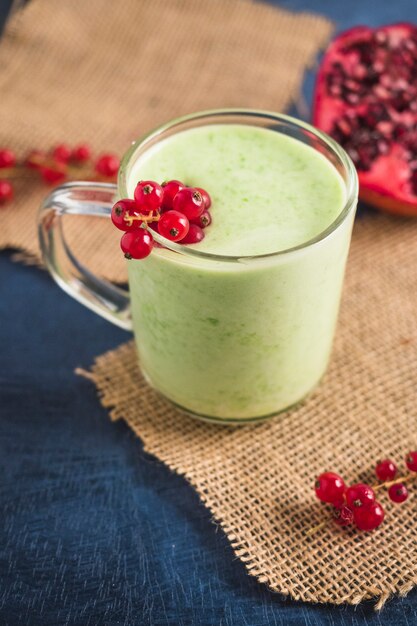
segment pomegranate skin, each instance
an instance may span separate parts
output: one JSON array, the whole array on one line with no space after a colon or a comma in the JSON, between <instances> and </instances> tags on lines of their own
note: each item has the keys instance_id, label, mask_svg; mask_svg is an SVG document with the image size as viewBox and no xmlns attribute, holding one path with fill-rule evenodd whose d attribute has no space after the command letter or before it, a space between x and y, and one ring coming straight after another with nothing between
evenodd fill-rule
<instances>
[{"instance_id":1,"label":"pomegranate skin","mask_svg":"<svg viewBox=\"0 0 417 626\"><path fill-rule=\"evenodd\" d=\"M417 26L405 22L374 29L364 26L354 27L338 35L330 44L324 56L317 75L313 103L312 123L318 128L329 134L345 148L354 162L358 172L360 187L359 195L362 200L385 212L406 216L417 216Z\"/></svg>"}]
</instances>

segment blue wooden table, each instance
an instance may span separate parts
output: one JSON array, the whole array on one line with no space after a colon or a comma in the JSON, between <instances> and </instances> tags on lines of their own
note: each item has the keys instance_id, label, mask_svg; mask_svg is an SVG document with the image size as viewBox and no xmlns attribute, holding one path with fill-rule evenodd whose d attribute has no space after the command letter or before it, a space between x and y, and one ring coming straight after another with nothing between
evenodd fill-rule
<instances>
[{"instance_id":1,"label":"blue wooden table","mask_svg":"<svg viewBox=\"0 0 417 626\"><path fill-rule=\"evenodd\" d=\"M59 290L44 271L12 263L9 252L0 255L0 625L61 625L245 626L296 626L378 624L417 625L417 590L406 598L391 601L380 615L374 613L371 603L353 607L315 606L293 602L269 591L246 574L243 565L234 556L221 530L212 523L210 516L186 482L143 452L139 442L123 423L112 424L100 406L93 385L73 373L76 366L89 366L95 356L127 340L128 335L87 311ZM413 15L416 0L348 0L282 0L276 4L296 11L305 9L321 12L335 20L339 29L360 23L373 25L403 20ZM0 2L3 19L10 2ZM309 77L305 88L308 96L312 81Z\"/></svg>"}]
</instances>

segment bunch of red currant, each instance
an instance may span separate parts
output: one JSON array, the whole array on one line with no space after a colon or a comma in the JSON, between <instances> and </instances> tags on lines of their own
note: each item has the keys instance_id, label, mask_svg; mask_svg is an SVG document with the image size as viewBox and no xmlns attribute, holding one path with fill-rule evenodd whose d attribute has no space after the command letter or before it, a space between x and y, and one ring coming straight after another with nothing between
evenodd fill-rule
<instances>
[{"instance_id":1,"label":"bunch of red currant","mask_svg":"<svg viewBox=\"0 0 417 626\"><path fill-rule=\"evenodd\" d=\"M118 157L112 154L102 154L91 165L91 147L85 143L72 148L63 143L55 146L49 153L34 149L19 162L13 150L5 148L0 150L0 206L5 204L13 198L14 192L11 180L21 178L32 178L38 176L47 184L54 185L69 179L96 180L110 180L114 179L118 171L120 163Z\"/></svg>"},{"instance_id":2,"label":"bunch of red currant","mask_svg":"<svg viewBox=\"0 0 417 626\"><path fill-rule=\"evenodd\" d=\"M383 522L385 515L384 509L376 499L375 493L383 488L388 488L388 496L394 503L403 503L408 497L408 489L404 483L417 477L417 451L410 451L406 457L405 462L411 473L401 478L396 479L398 468L392 460L386 459L379 462L375 468L376 477L382 482L372 486L364 483L360 483L347 487L341 476L331 472L326 472L317 477L315 484L315 491L318 498L323 502L333 505L332 520L341 527L354 523L358 529L368 531L376 529ZM326 524L325 522L310 530L307 534L311 534Z\"/></svg>"},{"instance_id":3,"label":"bunch of red currant","mask_svg":"<svg viewBox=\"0 0 417 626\"><path fill-rule=\"evenodd\" d=\"M120 244L126 258L143 259L149 255L154 244L154 240L150 229L155 231L167 239L184 244L192 244L200 242L204 237L204 230L211 222L211 216L209 210L211 203L211 199L209 195L203 188L188 187L178 180L168 180L161 185L154 181L148 180L138 182L134 192L134 199L121 199L112 208L111 218L114 225L124 232Z\"/></svg>"}]
</instances>

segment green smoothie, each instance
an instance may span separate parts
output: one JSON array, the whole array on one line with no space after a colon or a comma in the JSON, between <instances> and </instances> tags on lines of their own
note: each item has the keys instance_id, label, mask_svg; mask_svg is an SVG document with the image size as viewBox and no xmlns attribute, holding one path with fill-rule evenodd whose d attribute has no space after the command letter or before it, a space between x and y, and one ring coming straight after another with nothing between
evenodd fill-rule
<instances>
[{"instance_id":1,"label":"green smoothie","mask_svg":"<svg viewBox=\"0 0 417 626\"><path fill-rule=\"evenodd\" d=\"M221 124L201 126L172 135L146 150L132 167L128 176L128 189L130 197L139 179L165 180L175 178L193 186L205 187L212 197L212 222L203 241L192 246L183 246L207 253L198 259L159 247L146 260L128 262L133 322L143 372L155 388L176 404L195 414L218 420L235 421L260 418L287 408L300 400L318 383L326 368L332 343L354 213L327 237L316 243L298 250L288 251L313 239L329 227L341 212L346 200L344 182L335 168L321 153L291 137L255 126ZM234 263L211 255L242 257ZM289 252L265 258L258 257L285 250Z\"/></svg>"}]
</instances>

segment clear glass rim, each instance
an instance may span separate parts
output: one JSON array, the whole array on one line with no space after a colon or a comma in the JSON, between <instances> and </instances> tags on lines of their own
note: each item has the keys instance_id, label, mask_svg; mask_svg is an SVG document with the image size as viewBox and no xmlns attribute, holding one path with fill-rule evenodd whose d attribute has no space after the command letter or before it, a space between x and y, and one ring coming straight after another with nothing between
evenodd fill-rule
<instances>
[{"instance_id":1,"label":"clear glass rim","mask_svg":"<svg viewBox=\"0 0 417 626\"><path fill-rule=\"evenodd\" d=\"M134 141L122 158L118 178L118 189L121 197L127 197L127 173L130 162L135 153L149 141L155 139L166 131L170 129L188 122L227 116L243 116L257 118L261 117L272 122L284 122L296 128L307 131L315 136L323 142L329 150L333 152L340 161L346 172L346 201L343 208L336 218L328 227L313 238L296 246L261 255L244 255L232 256L215 254L170 241L157 233L151 232L156 241L172 251L191 258L222 262L235 262L263 260L268 260L308 248L322 241L331 235L345 220L356 207L358 192L358 179L356 170L352 161L349 156L341 146L328 135L309 124L287 115L261 110L238 108L226 108L202 111L179 117L155 128Z\"/></svg>"}]
</instances>

